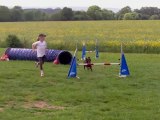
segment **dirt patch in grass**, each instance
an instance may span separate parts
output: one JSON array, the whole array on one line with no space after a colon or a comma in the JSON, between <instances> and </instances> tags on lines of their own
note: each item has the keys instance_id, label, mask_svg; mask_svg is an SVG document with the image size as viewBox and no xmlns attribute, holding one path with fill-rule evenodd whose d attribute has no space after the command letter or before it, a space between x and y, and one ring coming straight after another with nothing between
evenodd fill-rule
<instances>
[{"instance_id":1,"label":"dirt patch in grass","mask_svg":"<svg viewBox=\"0 0 160 120\"><path fill-rule=\"evenodd\" d=\"M24 106L24 108L28 108L27 109L31 108L44 109L53 110L51 109L56 110L64 110L64 107L60 106L49 105L47 102L41 101L37 101L33 103L26 103Z\"/></svg>"},{"instance_id":2,"label":"dirt patch in grass","mask_svg":"<svg viewBox=\"0 0 160 120\"><path fill-rule=\"evenodd\" d=\"M3 112L5 110L2 108L0 108L0 112Z\"/></svg>"},{"instance_id":3,"label":"dirt patch in grass","mask_svg":"<svg viewBox=\"0 0 160 120\"><path fill-rule=\"evenodd\" d=\"M8 101L7 103L6 101L6 106L4 107L13 107L17 104L13 101Z\"/></svg>"}]
</instances>

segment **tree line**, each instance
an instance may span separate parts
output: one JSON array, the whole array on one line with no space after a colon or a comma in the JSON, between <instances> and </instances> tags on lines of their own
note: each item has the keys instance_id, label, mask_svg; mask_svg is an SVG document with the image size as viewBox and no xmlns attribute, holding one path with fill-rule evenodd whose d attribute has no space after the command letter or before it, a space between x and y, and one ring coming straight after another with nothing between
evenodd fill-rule
<instances>
[{"instance_id":1,"label":"tree line","mask_svg":"<svg viewBox=\"0 0 160 120\"><path fill-rule=\"evenodd\" d=\"M99 8L101 7L94 5L88 8L87 11L75 11L68 7L64 7L63 9L58 8L53 10L54 9L22 9L22 7L20 6L16 6L12 8L8 8L7 6L0 6L0 22L7 22L26 21L62 21L81 20L160 20L160 9L156 7L143 7L139 9L132 10L131 7L127 6L121 9L117 12L116 13L111 10Z\"/></svg>"}]
</instances>

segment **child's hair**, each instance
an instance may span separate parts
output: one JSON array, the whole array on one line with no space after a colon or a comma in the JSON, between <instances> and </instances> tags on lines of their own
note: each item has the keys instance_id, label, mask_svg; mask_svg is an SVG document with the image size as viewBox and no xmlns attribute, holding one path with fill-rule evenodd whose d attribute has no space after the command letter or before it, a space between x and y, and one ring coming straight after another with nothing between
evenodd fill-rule
<instances>
[{"instance_id":1,"label":"child's hair","mask_svg":"<svg viewBox=\"0 0 160 120\"><path fill-rule=\"evenodd\" d=\"M39 41L39 37L37 37L37 41Z\"/></svg>"}]
</instances>

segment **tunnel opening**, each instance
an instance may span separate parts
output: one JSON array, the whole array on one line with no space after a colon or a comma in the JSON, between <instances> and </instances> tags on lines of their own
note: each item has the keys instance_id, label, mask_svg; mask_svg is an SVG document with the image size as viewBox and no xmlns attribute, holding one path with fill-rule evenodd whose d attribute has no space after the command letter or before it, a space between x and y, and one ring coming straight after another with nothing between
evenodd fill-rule
<instances>
[{"instance_id":1,"label":"tunnel opening","mask_svg":"<svg viewBox=\"0 0 160 120\"><path fill-rule=\"evenodd\" d=\"M58 56L58 60L60 64L65 64L63 65L70 64L72 59L72 54L70 52L66 51L62 51Z\"/></svg>"}]
</instances>

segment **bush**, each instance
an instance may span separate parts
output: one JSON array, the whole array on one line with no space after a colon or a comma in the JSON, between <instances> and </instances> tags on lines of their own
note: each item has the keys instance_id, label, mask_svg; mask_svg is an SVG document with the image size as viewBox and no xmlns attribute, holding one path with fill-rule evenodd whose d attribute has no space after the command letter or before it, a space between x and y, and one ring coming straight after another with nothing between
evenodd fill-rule
<instances>
[{"instance_id":1,"label":"bush","mask_svg":"<svg viewBox=\"0 0 160 120\"><path fill-rule=\"evenodd\" d=\"M158 20L159 18L159 16L157 15L152 15L150 18L150 20Z\"/></svg>"},{"instance_id":2,"label":"bush","mask_svg":"<svg viewBox=\"0 0 160 120\"><path fill-rule=\"evenodd\" d=\"M15 35L8 35L8 37L6 39L6 43L7 47L13 47L11 48L21 47L19 48L23 47L23 46L19 38Z\"/></svg>"},{"instance_id":3,"label":"bush","mask_svg":"<svg viewBox=\"0 0 160 120\"><path fill-rule=\"evenodd\" d=\"M138 20L139 18L139 14L135 12L129 12L131 13L127 13L125 14L123 19L126 20Z\"/></svg>"}]
</instances>

